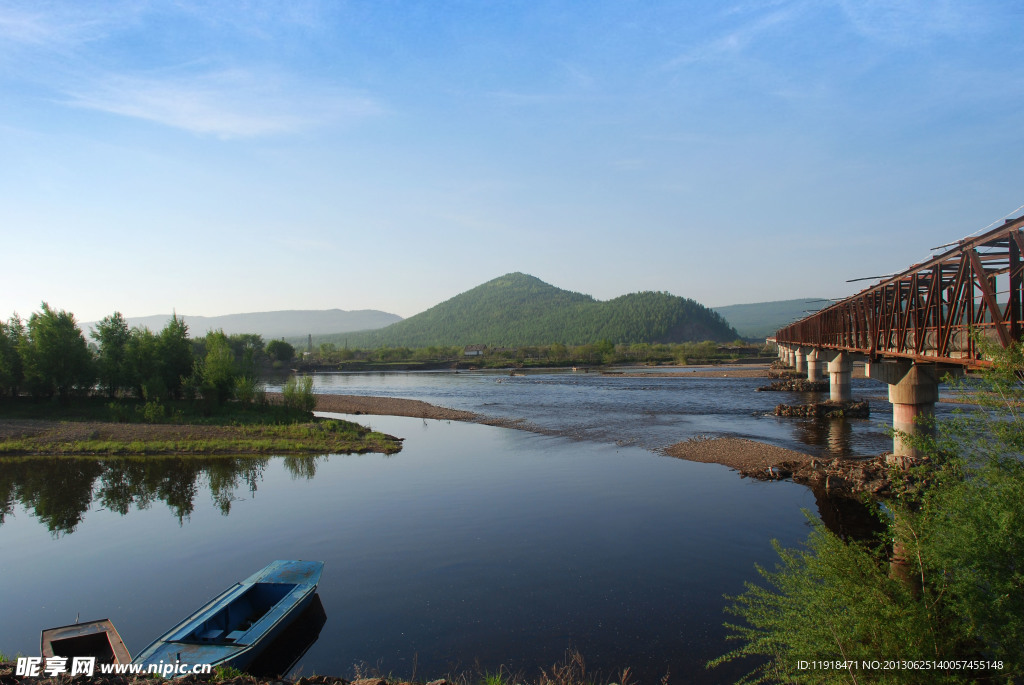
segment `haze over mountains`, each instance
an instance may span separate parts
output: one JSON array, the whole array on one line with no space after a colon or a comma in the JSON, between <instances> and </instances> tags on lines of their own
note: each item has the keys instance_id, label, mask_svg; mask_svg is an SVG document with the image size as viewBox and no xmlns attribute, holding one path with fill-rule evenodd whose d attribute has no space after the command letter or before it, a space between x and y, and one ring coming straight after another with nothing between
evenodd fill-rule
<instances>
[{"instance_id":1,"label":"haze over mountains","mask_svg":"<svg viewBox=\"0 0 1024 685\"><path fill-rule=\"evenodd\" d=\"M398 315L376 310L291 310L245 313L208 317L183 314L178 316L186 322L193 337L203 336L209 331L222 329L226 334L245 333L258 333L267 341L277 338L341 333L379 328L403 320ZM161 330L173 314L125 318L129 327L147 327L154 331ZM83 330L90 328L97 322L87 322L82 325Z\"/></svg>"},{"instance_id":2,"label":"haze over mountains","mask_svg":"<svg viewBox=\"0 0 1024 685\"><path fill-rule=\"evenodd\" d=\"M716 312L723 316L745 338L762 338L774 335L777 330L789 323L808 316L812 312L817 311L830 304L827 299L813 298L763 302L746 304L738 304L713 308Z\"/></svg>"},{"instance_id":3,"label":"haze over mountains","mask_svg":"<svg viewBox=\"0 0 1024 685\"><path fill-rule=\"evenodd\" d=\"M780 327L828 303L815 298L732 305L710 309L688 298L654 292L633 293L602 302L586 295L558 288L526 274L510 273L478 286L407 319L379 310L291 310L234 314L210 317L182 314L193 336L201 336L211 330L222 330L226 333L256 333L268 340L283 338L304 345L311 334L315 344L327 342L354 347L456 345L485 344L495 346L541 345L554 343L583 344L603 339L615 342L635 342L730 341L739 337L755 339L771 335ZM161 330L172 314L126 318L129 326ZM96 322L86 322L82 328L88 331Z\"/></svg>"}]
</instances>

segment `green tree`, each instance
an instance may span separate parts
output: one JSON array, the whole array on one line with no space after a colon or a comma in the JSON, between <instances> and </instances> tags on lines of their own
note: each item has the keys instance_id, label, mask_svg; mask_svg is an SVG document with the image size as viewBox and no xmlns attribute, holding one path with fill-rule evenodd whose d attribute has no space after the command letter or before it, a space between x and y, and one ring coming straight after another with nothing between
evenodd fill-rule
<instances>
[{"instance_id":1,"label":"green tree","mask_svg":"<svg viewBox=\"0 0 1024 685\"><path fill-rule=\"evenodd\" d=\"M252 377L256 375L256 368L263 358L265 345L261 335L257 334L237 333L228 336L229 345L234 355L238 371L243 375Z\"/></svg>"},{"instance_id":2,"label":"green tree","mask_svg":"<svg viewBox=\"0 0 1024 685\"><path fill-rule=\"evenodd\" d=\"M266 353L272 360L279 361L283 363L287 363L293 359L295 355L295 347L282 339L269 341L266 346Z\"/></svg>"},{"instance_id":3,"label":"green tree","mask_svg":"<svg viewBox=\"0 0 1024 685\"><path fill-rule=\"evenodd\" d=\"M20 318L15 314L6 323L0 320L0 396L8 395L13 397L17 395L23 378L23 366L19 350L22 346L25 333L23 324Z\"/></svg>"},{"instance_id":4,"label":"green tree","mask_svg":"<svg viewBox=\"0 0 1024 685\"><path fill-rule=\"evenodd\" d=\"M129 387L130 374L127 359L127 349L131 333L124 318L119 311L100 320L91 336L98 344L99 348L96 364L97 375L100 385L106 390L108 398L112 399Z\"/></svg>"},{"instance_id":5,"label":"green tree","mask_svg":"<svg viewBox=\"0 0 1024 685\"><path fill-rule=\"evenodd\" d=\"M158 348L160 361L159 368L160 377L168 395L174 398L180 398L187 380L193 371L194 361L191 343L188 334L188 327L184 320L174 314L161 331L158 341Z\"/></svg>"},{"instance_id":6,"label":"green tree","mask_svg":"<svg viewBox=\"0 0 1024 685\"><path fill-rule=\"evenodd\" d=\"M208 333L205 341L206 353L199 370L201 392L205 398L221 403L225 402L232 398L236 383L236 378L239 374L235 362L235 357L228 338L222 331Z\"/></svg>"},{"instance_id":7,"label":"green tree","mask_svg":"<svg viewBox=\"0 0 1024 685\"><path fill-rule=\"evenodd\" d=\"M1024 353L1018 344L1005 351L987 350L995 366L982 375L958 383L980 405L976 411L964 411L940 425L936 438L914 437L930 453L929 462L911 472L900 499L886 504L889 540L899 540L916 582L908 583L892 572L885 544L846 543L817 524L803 550L778 549L781 561L774 571L759 569L766 585L750 584L728 609L742 620L729 626L741 646L711 663L715 664L751 655L764 662L743 682L853 682L853 675L862 682L1015 682L1024 676L1024 462L1024 419L1019 412L1024 403ZM907 670L852 673L798 668L798 661L845 661L850 659L939 661L963 659L985 661L981 670Z\"/></svg>"},{"instance_id":8,"label":"green tree","mask_svg":"<svg viewBox=\"0 0 1024 685\"><path fill-rule=\"evenodd\" d=\"M63 310L55 311L44 301L41 311L31 314L28 324L26 336L22 340L21 355L26 385L32 394L39 397L51 397L56 394L65 399L75 392L86 392L95 381L93 359L83 335L72 314Z\"/></svg>"},{"instance_id":9,"label":"green tree","mask_svg":"<svg viewBox=\"0 0 1024 685\"><path fill-rule=\"evenodd\" d=\"M147 328L132 328L126 347L127 383L138 399L158 400L166 396L167 389L161 370L161 357L160 342L157 336Z\"/></svg>"}]
</instances>

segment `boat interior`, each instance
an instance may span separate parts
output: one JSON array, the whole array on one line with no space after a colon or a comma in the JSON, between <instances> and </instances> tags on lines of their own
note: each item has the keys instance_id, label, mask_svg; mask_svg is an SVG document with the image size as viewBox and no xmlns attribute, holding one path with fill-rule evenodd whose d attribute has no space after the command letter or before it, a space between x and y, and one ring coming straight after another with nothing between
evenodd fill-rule
<instances>
[{"instance_id":1,"label":"boat interior","mask_svg":"<svg viewBox=\"0 0 1024 685\"><path fill-rule=\"evenodd\" d=\"M63 639L50 640L50 645L54 656L73 657L96 657L97 663L104 664L118 663L108 637L104 631L85 635L74 636Z\"/></svg>"},{"instance_id":2,"label":"boat interior","mask_svg":"<svg viewBox=\"0 0 1024 685\"><path fill-rule=\"evenodd\" d=\"M240 638L257 622L264 616L283 598L297 586L293 584L274 584L262 583L254 585L198 625L183 637L182 641L206 643L234 643Z\"/></svg>"}]
</instances>

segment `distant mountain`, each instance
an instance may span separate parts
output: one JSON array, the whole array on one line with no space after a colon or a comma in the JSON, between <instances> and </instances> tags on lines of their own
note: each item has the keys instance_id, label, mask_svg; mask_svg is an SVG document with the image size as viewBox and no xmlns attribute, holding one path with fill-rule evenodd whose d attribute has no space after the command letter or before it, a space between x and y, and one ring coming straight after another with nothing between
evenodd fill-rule
<instances>
[{"instance_id":1,"label":"distant mountain","mask_svg":"<svg viewBox=\"0 0 1024 685\"><path fill-rule=\"evenodd\" d=\"M740 336L719 314L692 300L664 293L644 292L625 295L603 302L586 295L560 289L524 273L511 273L487 282L407 319L375 331L339 336L319 337L318 342L332 342L355 347L457 345L484 344L494 346L524 346L557 343L584 344L606 339L616 343L701 341L705 340L730 341Z\"/></svg>"},{"instance_id":2,"label":"distant mountain","mask_svg":"<svg viewBox=\"0 0 1024 685\"><path fill-rule=\"evenodd\" d=\"M790 300L774 301L746 304L739 304L714 308L715 311L723 317L745 338L763 338L771 336L779 329L791 322L806 317L810 312L817 311L831 303L821 298L807 298Z\"/></svg>"},{"instance_id":3,"label":"distant mountain","mask_svg":"<svg viewBox=\"0 0 1024 685\"><path fill-rule=\"evenodd\" d=\"M338 309L324 310L291 310L234 314L210 317L186 315L179 315L188 325L191 337L204 336L208 331L223 329L225 333L258 333L267 341L284 337L305 337L310 334L316 335L331 334L380 328L402 320L400 316L376 310L347 311ZM126 318L129 327L147 327L155 331L161 330L170 318L171 314ZM98 322L89 322L82 325L83 330L91 328Z\"/></svg>"}]
</instances>

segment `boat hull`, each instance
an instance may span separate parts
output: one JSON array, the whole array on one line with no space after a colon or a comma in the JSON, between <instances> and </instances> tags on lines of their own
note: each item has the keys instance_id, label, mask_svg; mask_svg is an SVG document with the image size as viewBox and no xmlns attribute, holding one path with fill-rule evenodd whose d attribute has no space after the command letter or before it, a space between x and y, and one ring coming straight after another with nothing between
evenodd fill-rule
<instances>
[{"instance_id":1,"label":"boat hull","mask_svg":"<svg viewBox=\"0 0 1024 685\"><path fill-rule=\"evenodd\" d=\"M162 666L167 664L229 666L244 670L313 600L324 562L278 560L229 588L168 631L140 653L132 663L148 666Z\"/></svg>"},{"instance_id":2,"label":"boat hull","mask_svg":"<svg viewBox=\"0 0 1024 685\"><path fill-rule=\"evenodd\" d=\"M57 657L95 657L98 664L125 664L131 662L131 657L118 632L109 619L103 619L42 630L39 652L43 658Z\"/></svg>"}]
</instances>

